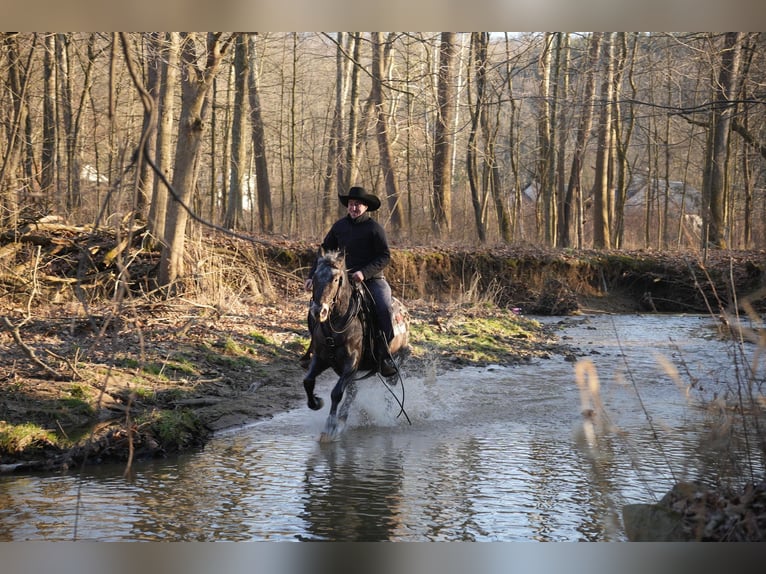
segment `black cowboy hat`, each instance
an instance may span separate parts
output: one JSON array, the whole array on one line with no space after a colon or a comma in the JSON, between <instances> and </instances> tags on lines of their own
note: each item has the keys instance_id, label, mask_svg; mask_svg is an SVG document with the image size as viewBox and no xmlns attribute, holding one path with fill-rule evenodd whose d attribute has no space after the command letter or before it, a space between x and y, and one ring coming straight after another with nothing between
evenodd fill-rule
<instances>
[{"instance_id":1,"label":"black cowboy hat","mask_svg":"<svg viewBox=\"0 0 766 574\"><path fill-rule=\"evenodd\" d=\"M345 206L347 206L350 199L354 199L363 203L368 206L368 211L375 211L380 208L381 203L378 197L373 194L367 193L364 188L357 186L351 187L347 195L339 195L340 202Z\"/></svg>"}]
</instances>

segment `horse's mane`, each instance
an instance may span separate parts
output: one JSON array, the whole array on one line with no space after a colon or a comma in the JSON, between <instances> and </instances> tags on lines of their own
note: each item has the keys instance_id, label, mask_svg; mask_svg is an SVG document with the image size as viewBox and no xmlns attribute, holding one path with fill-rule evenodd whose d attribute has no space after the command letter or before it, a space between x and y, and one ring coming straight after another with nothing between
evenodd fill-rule
<instances>
[{"instance_id":1,"label":"horse's mane","mask_svg":"<svg viewBox=\"0 0 766 574\"><path fill-rule=\"evenodd\" d=\"M325 252L319 256L317 266L324 265L328 265L337 268L341 269L345 267L345 258L344 253L340 250L332 250Z\"/></svg>"}]
</instances>

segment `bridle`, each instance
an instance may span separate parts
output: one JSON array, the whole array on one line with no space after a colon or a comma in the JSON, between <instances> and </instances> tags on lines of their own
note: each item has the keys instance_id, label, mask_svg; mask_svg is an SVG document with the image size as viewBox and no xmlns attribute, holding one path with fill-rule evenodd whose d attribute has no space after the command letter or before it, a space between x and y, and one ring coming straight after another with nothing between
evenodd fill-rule
<instances>
[{"instance_id":1,"label":"bridle","mask_svg":"<svg viewBox=\"0 0 766 574\"><path fill-rule=\"evenodd\" d=\"M326 321L319 323L322 325L327 324L329 331L335 334L342 334L348 330L354 318L356 318L361 306L361 295L357 289L353 285L348 307L344 316L340 327L333 326L332 317L332 310L337 306L344 284L344 280L347 281L347 271L336 268L339 276L337 282L337 286L329 304L328 317ZM313 292L312 299L314 299Z\"/></svg>"}]
</instances>

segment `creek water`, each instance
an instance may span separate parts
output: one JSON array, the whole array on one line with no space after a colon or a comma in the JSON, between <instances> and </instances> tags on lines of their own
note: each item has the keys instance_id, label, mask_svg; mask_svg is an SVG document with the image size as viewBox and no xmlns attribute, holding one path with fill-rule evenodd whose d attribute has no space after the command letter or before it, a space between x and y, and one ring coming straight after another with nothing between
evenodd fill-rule
<instances>
[{"instance_id":1,"label":"creek water","mask_svg":"<svg viewBox=\"0 0 766 574\"><path fill-rule=\"evenodd\" d=\"M626 503L657 501L677 480L702 478L720 471L710 450L710 410L698 407L696 400L730 392L738 376L737 365L758 348L718 340L713 318L683 315L595 315L562 320L544 319L560 325L558 336L581 351L580 365L593 365L587 382L599 381L599 392L584 403L576 378L576 362L556 356L513 367L468 368L420 377L406 376L392 391L404 399L406 418L390 392L375 378L361 382L345 431L334 444L317 442L328 410L313 412L302 406L264 421L218 435L201 451L171 459L136 463L127 478L121 466L90 467L81 472L0 477L0 540L187 541L612 541L626 540L619 510ZM316 383L319 395L327 398L335 379L327 374ZM672 364L681 373L675 381L663 362Z\"/></svg>"}]
</instances>

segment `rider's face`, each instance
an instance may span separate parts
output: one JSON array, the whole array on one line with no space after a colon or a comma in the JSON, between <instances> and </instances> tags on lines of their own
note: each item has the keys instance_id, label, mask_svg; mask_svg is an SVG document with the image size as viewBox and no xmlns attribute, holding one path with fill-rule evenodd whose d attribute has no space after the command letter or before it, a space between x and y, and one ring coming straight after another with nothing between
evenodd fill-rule
<instances>
[{"instance_id":1,"label":"rider's face","mask_svg":"<svg viewBox=\"0 0 766 574\"><path fill-rule=\"evenodd\" d=\"M348 212L352 219L354 219L360 216L367 211L367 205L360 201L351 199L348 201L347 208Z\"/></svg>"}]
</instances>

